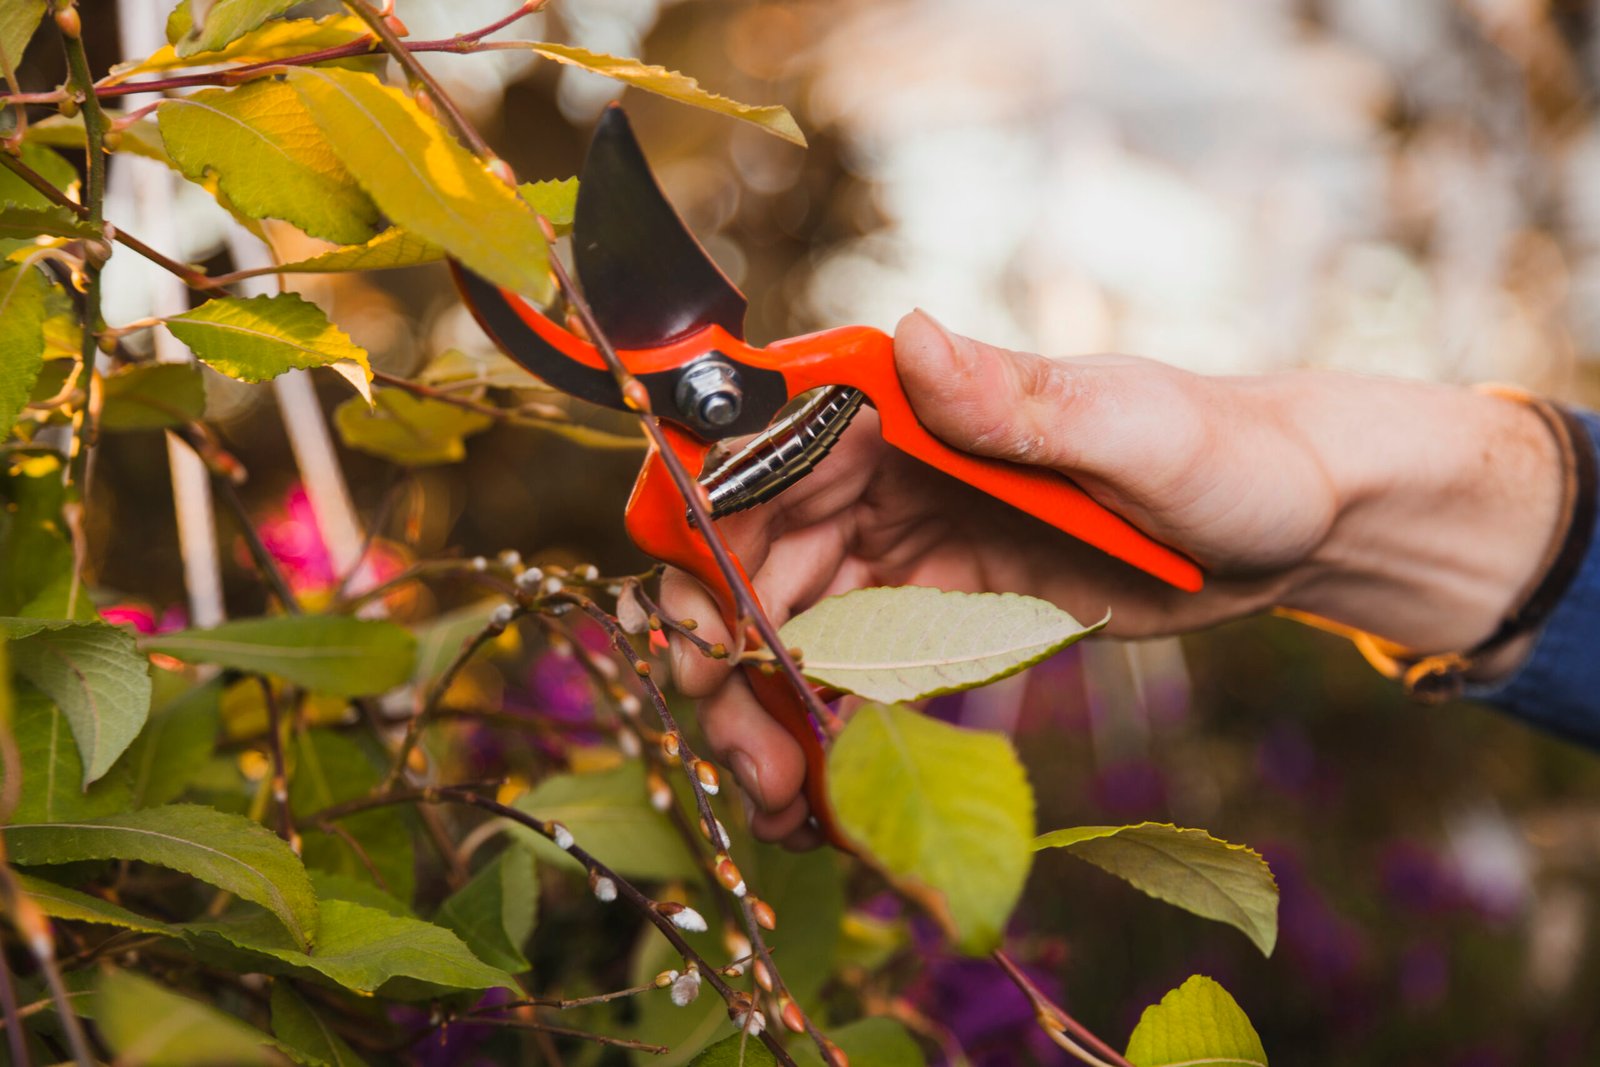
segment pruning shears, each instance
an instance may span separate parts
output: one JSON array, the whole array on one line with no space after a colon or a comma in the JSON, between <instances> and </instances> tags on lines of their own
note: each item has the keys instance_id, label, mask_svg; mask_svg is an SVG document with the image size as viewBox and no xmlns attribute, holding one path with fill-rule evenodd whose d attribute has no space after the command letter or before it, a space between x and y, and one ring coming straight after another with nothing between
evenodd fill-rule
<instances>
[{"instance_id":1,"label":"pruning shears","mask_svg":"<svg viewBox=\"0 0 1600 1067\"><path fill-rule=\"evenodd\" d=\"M755 347L743 339L747 301L700 246L661 192L623 111L613 104L599 120L580 177L571 235L571 259L594 320L628 371L646 388L664 440L691 473L698 473L715 518L770 500L816 466L864 403L877 409L883 439L894 447L1177 588L1197 592L1203 576L1194 562L1154 540L1098 504L1061 473L962 453L934 437L916 418L896 370L891 337L861 325L840 327ZM504 353L551 386L602 407L629 410L598 348L520 296L451 261L457 285L482 328ZM699 530L694 527L658 449L651 445L626 508L626 529L642 552L692 575L711 591L731 629L737 617L734 596ZM834 844L847 847L831 815L824 782L824 750L804 702L785 677L746 667L746 678L760 702L802 746L807 764L806 795L819 826ZM716 441L753 438L724 462L705 472L706 459Z\"/></svg>"}]
</instances>

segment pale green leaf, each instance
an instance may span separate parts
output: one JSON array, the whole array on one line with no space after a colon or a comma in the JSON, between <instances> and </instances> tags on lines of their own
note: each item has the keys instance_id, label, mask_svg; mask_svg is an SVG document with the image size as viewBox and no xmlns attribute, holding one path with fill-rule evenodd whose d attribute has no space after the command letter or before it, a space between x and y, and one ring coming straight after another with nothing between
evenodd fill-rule
<instances>
[{"instance_id":1,"label":"pale green leaf","mask_svg":"<svg viewBox=\"0 0 1600 1067\"><path fill-rule=\"evenodd\" d=\"M518 188L519 195L541 216L547 220L558 235L564 235L570 232L574 219L578 189L578 178L554 179L521 184Z\"/></svg>"},{"instance_id":2,"label":"pale green leaf","mask_svg":"<svg viewBox=\"0 0 1600 1067\"><path fill-rule=\"evenodd\" d=\"M552 775L514 803L517 808L541 820L559 821L573 833L576 843L625 877L657 880L695 877L698 867L664 814L649 806L643 762L630 760L617 769L598 773ZM569 870L582 871L581 865L547 839L515 824L511 829L517 839L530 843L540 858Z\"/></svg>"},{"instance_id":3,"label":"pale green leaf","mask_svg":"<svg viewBox=\"0 0 1600 1067\"><path fill-rule=\"evenodd\" d=\"M330 321L318 306L293 293L248 298L218 297L190 311L165 319L165 326L202 361L226 376L250 382L265 381L289 370L336 365L350 361L360 368L360 378L369 384L372 377L367 353Z\"/></svg>"},{"instance_id":4,"label":"pale green leaf","mask_svg":"<svg viewBox=\"0 0 1600 1067\"><path fill-rule=\"evenodd\" d=\"M308 868L339 874L371 884L374 880L373 867L384 891L400 901L409 902L413 896L415 857L407 812L399 806L386 806L342 818L338 825L360 847L365 859L343 835L323 832L312 825L303 827L302 857ZM356 741L329 730L307 730L297 735L289 749L291 810L309 814L374 791L385 772Z\"/></svg>"},{"instance_id":5,"label":"pale green leaf","mask_svg":"<svg viewBox=\"0 0 1600 1067\"><path fill-rule=\"evenodd\" d=\"M18 206L13 204L0 207L0 239L17 240L32 240L38 237L55 237L75 239L97 238L100 232L90 223L81 219L72 211L64 206L52 205L41 207Z\"/></svg>"},{"instance_id":6,"label":"pale green leaf","mask_svg":"<svg viewBox=\"0 0 1600 1067\"><path fill-rule=\"evenodd\" d=\"M272 1033L296 1062L307 1067L365 1067L365 1063L341 1036L333 1030L289 982L280 980L273 984L270 1004Z\"/></svg>"},{"instance_id":7,"label":"pale green leaf","mask_svg":"<svg viewBox=\"0 0 1600 1067\"><path fill-rule=\"evenodd\" d=\"M43 274L32 266L6 265L0 272L0 440L9 435L12 425L29 399L43 363L44 342L43 325L48 284ZM4 230L4 220L0 217L0 236ZM5 209L0 216L11 213L18 209Z\"/></svg>"},{"instance_id":8,"label":"pale green leaf","mask_svg":"<svg viewBox=\"0 0 1600 1067\"><path fill-rule=\"evenodd\" d=\"M305 259L281 265L275 268L275 273L328 273L398 268L436 262L445 256L443 249L399 227L391 227L364 243L338 247Z\"/></svg>"},{"instance_id":9,"label":"pale green leaf","mask_svg":"<svg viewBox=\"0 0 1600 1067\"><path fill-rule=\"evenodd\" d=\"M106 971L100 979L93 1016L98 1031L115 1054L117 1067L250 1067L285 1064L284 1058L269 1046L269 1036L204 1003L170 991L149 980L126 971Z\"/></svg>"},{"instance_id":10,"label":"pale green leaf","mask_svg":"<svg viewBox=\"0 0 1600 1067\"><path fill-rule=\"evenodd\" d=\"M378 211L340 161L293 88L281 81L263 78L232 89L209 89L161 102L157 112L162 138L169 154L185 176L200 183L212 175L234 209L251 217L283 219L316 237L341 243L362 243L373 237L379 225Z\"/></svg>"},{"instance_id":11,"label":"pale green leaf","mask_svg":"<svg viewBox=\"0 0 1600 1067\"><path fill-rule=\"evenodd\" d=\"M146 59L118 64L112 68L105 84L115 84L139 75L191 67L196 65L232 63L246 65L287 58L346 44L367 36L370 32L358 16L347 14L333 14L320 19L292 19L267 22L237 38L218 50L181 57L172 45L164 46Z\"/></svg>"},{"instance_id":12,"label":"pale green leaf","mask_svg":"<svg viewBox=\"0 0 1600 1067\"><path fill-rule=\"evenodd\" d=\"M62 619L0 618L0 635L10 638L13 670L53 700L70 723L82 760L82 785L87 786L105 773L131 743L147 720L151 696L149 667L130 634L100 622L74 622Z\"/></svg>"},{"instance_id":13,"label":"pale green leaf","mask_svg":"<svg viewBox=\"0 0 1600 1067\"><path fill-rule=\"evenodd\" d=\"M215 749L219 723L220 680L196 687L151 713L146 726L130 747L125 758L131 781L132 806L138 808L165 804L181 796Z\"/></svg>"},{"instance_id":14,"label":"pale green leaf","mask_svg":"<svg viewBox=\"0 0 1600 1067\"><path fill-rule=\"evenodd\" d=\"M280 928L259 911L218 921L187 924L183 930L203 946L212 937L258 957L268 970L285 970L266 963L269 959L301 973L316 973L350 990L404 999L421 999L452 990L472 990L504 987L515 991L519 988L508 974L479 960L453 932L431 923L334 898L321 902L318 941L314 951L303 952L285 939Z\"/></svg>"},{"instance_id":15,"label":"pale green leaf","mask_svg":"<svg viewBox=\"0 0 1600 1067\"><path fill-rule=\"evenodd\" d=\"M758 1037L735 1034L711 1045L690 1061L690 1067L770 1067L777 1064L775 1056L764 1046Z\"/></svg>"},{"instance_id":16,"label":"pale green leaf","mask_svg":"<svg viewBox=\"0 0 1600 1067\"><path fill-rule=\"evenodd\" d=\"M10 819L15 822L54 822L93 818L127 809L130 805L130 784L126 766L116 765L86 789L82 784L83 764L67 718L53 702L32 686L24 683L16 687L12 726L21 772L19 804Z\"/></svg>"},{"instance_id":17,"label":"pale green leaf","mask_svg":"<svg viewBox=\"0 0 1600 1067\"><path fill-rule=\"evenodd\" d=\"M1103 627L1110 617L1087 627L1046 601L1016 594L966 593L921 587L875 587L828 598L788 621L779 632L787 646L801 649L803 671L811 680L879 701L909 701L984 685L1022 670Z\"/></svg>"},{"instance_id":18,"label":"pale green leaf","mask_svg":"<svg viewBox=\"0 0 1600 1067\"><path fill-rule=\"evenodd\" d=\"M1135 825L1066 828L1039 836L1034 848L1059 847L1120 877L1152 896L1203 917L1230 924L1245 933L1263 954L1270 955L1276 942L1278 891L1271 870L1261 856L1248 848L1220 840L1201 829L1181 829L1169 824L1147 822Z\"/></svg>"},{"instance_id":19,"label":"pale green leaf","mask_svg":"<svg viewBox=\"0 0 1600 1067\"><path fill-rule=\"evenodd\" d=\"M13 75L17 72L29 42L34 35L46 8L46 0L5 0L0 6L0 73L8 71Z\"/></svg>"},{"instance_id":20,"label":"pale green leaf","mask_svg":"<svg viewBox=\"0 0 1600 1067\"><path fill-rule=\"evenodd\" d=\"M465 458L465 437L488 429L494 422L488 415L439 400L415 396L399 388L376 389L371 407L357 398L350 398L335 410L334 421L345 444L354 449L406 466L428 466L457 462Z\"/></svg>"},{"instance_id":21,"label":"pale green leaf","mask_svg":"<svg viewBox=\"0 0 1600 1067\"><path fill-rule=\"evenodd\" d=\"M1130 1039L1125 1056L1136 1067L1267 1067L1267 1056L1259 1038L1245 1013L1225 990L1211 979L1197 974L1144 1011Z\"/></svg>"},{"instance_id":22,"label":"pale green leaf","mask_svg":"<svg viewBox=\"0 0 1600 1067\"><path fill-rule=\"evenodd\" d=\"M870 704L858 710L829 753L829 794L840 825L869 861L926 908L963 952L980 953L994 948L1029 873L1033 832L1033 794L1010 742L1001 735L963 729L923 716L905 707Z\"/></svg>"},{"instance_id":23,"label":"pale green leaf","mask_svg":"<svg viewBox=\"0 0 1600 1067\"><path fill-rule=\"evenodd\" d=\"M455 932L479 958L490 965L515 974L527 971L531 966L523 954L523 947L533 931L538 897L538 889L532 852L518 845L511 845L483 867L468 883L445 900L435 916L435 922Z\"/></svg>"},{"instance_id":24,"label":"pale green leaf","mask_svg":"<svg viewBox=\"0 0 1600 1067\"><path fill-rule=\"evenodd\" d=\"M465 643L485 628L495 610L505 602L501 597L490 597L436 616L417 626L415 632L418 645L417 657L412 679L414 684L425 685L442 675L461 651Z\"/></svg>"},{"instance_id":25,"label":"pale green leaf","mask_svg":"<svg viewBox=\"0 0 1600 1067\"><path fill-rule=\"evenodd\" d=\"M157 429L186 424L203 416L205 401L205 387L199 368L189 363L148 363L128 367L104 376L100 428L109 431Z\"/></svg>"},{"instance_id":26,"label":"pale green leaf","mask_svg":"<svg viewBox=\"0 0 1600 1067\"><path fill-rule=\"evenodd\" d=\"M140 915L100 897L17 871L14 875L20 889L51 918L114 926L142 933L178 936L177 931L165 923Z\"/></svg>"},{"instance_id":27,"label":"pale green leaf","mask_svg":"<svg viewBox=\"0 0 1600 1067\"><path fill-rule=\"evenodd\" d=\"M243 817L196 805L177 804L74 822L14 824L2 830L10 861L21 866L43 866L91 860L135 860L180 871L270 910L297 944L308 945L317 932L317 904L302 863L282 840L261 825Z\"/></svg>"},{"instance_id":28,"label":"pale green leaf","mask_svg":"<svg viewBox=\"0 0 1600 1067\"><path fill-rule=\"evenodd\" d=\"M25 143L57 148L65 148L81 152L87 149L87 135L82 112L69 118L58 113L36 122L30 122L24 136ZM148 158L170 167L174 166L163 144L157 124L148 118L141 118L118 128L114 144L107 146L109 150ZM75 173L69 180L76 180Z\"/></svg>"},{"instance_id":29,"label":"pale green leaf","mask_svg":"<svg viewBox=\"0 0 1600 1067\"><path fill-rule=\"evenodd\" d=\"M340 616L242 618L207 630L192 630L146 638L146 648L191 663L207 663L279 677L295 685L336 696L378 695L409 679L415 655L415 641L405 629L388 621L356 619Z\"/></svg>"},{"instance_id":30,"label":"pale green leaf","mask_svg":"<svg viewBox=\"0 0 1600 1067\"><path fill-rule=\"evenodd\" d=\"M175 47L177 56L186 58L217 51L260 26L269 19L283 13L304 0L216 0L206 5L200 24L194 22L190 0L181 0L168 17L167 28L168 39Z\"/></svg>"},{"instance_id":31,"label":"pale green leaf","mask_svg":"<svg viewBox=\"0 0 1600 1067\"><path fill-rule=\"evenodd\" d=\"M534 213L513 190L493 176L405 93L382 84L370 75L333 68L295 68L288 77L347 168L386 215L411 232L442 247L472 270L508 289L544 303L552 296L544 239Z\"/></svg>"},{"instance_id":32,"label":"pale green leaf","mask_svg":"<svg viewBox=\"0 0 1600 1067\"><path fill-rule=\"evenodd\" d=\"M778 105L762 106L746 105L703 89L694 78L663 67L647 64L635 59L615 57L574 46L544 42L533 42L528 45L531 51L554 61L580 68L675 101L751 123L787 141L803 147L808 143L788 109Z\"/></svg>"},{"instance_id":33,"label":"pale green leaf","mask_svg":"<svg viewBox=\"0 0 1600 1067\"><path fill-rule=\"evenodd\" d=\"M528 370L498 351L463 352L455 349L447 349L427 364L417 377L424 384L449 388L472 389L490 388L550 391L545 385Z\"/></svg>"},{"instance_id":34,"label":"pale green leaf","mask_svg":"<svg viewBox=\"0 0 1600 1067\"><path fill-rule=\"evenodd\" d=\"M870 1017L843 1026L827 1028L828 1035L848 1057L851 1064L862 1064L874 1067L924 1067L926 1061L919 1046L900 1022L886 1017ZM797 1042L790 1049L800 1067L823 1067L821 1057L813 1042Z\"/></svg>"}]
</instances>

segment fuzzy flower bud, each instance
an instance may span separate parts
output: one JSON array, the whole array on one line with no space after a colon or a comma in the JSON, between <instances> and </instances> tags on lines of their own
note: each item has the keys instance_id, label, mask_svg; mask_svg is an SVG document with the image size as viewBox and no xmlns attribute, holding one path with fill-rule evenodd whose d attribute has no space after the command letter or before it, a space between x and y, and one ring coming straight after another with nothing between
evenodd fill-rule
<instances>
[{"instance_id":1,"label":"fuzzy flower bud","mask_svg":"<svg viewBox=\"0 0 1600 1067\"><path fill-rule=\"evenodd\" d=\"M560 822L549 822L547 827L550 837L556 845L564 851L572 848L575 842L572 833Z\"/></svg>"},{"instance_id":2,"label":"fuzzy flower bud","mask_svg":"<svg viewBox=\"0 0 1600 1067\"><path fill-rule=\"evenodd\" d=\"M544 579L544 573L539 567L529 567L518 574L515 579L515 584L519 591L526 593L532 593L536 591Z\"/></svg>"},{"instance_id":3,"label":"fuzzy flower bud","mask_svg":"<svg viewBox=\"0 0 1600 1067\"><path fill-rule=\"evenodd\" d=\"M741 873L736 865L725 855L720 855L716 858L714 869L715 875L720 884L731 892L737 897L743 897L746 893L746 885Z\"/></svg>"},{"instance_id":4,"label":"fuzzy flower bud","mask_svg":"<svg viewBox=\"0 0 1600 1067\"><path fill-rule=\"evenodd\" d=\"M507 549L500 552L498 556L498 561L500 565L508 569L515 569L521 566L522 560L519 551L512 549Z\"/></svg>"},{"instance_id":5,"label":"fuzzy flower bud","mask_svg":"<svg viewBox=\"0 0 1600 1067\"><path fill-rule=\"evenodd\" d=\"M653 770L647 776L647 788L651 806L661 813L670 810L674 800L673 794L670 787L664 779Z\"/></svg>"},{"instance_id":6,"label":"fuzzy flower bud","mask_svg":"<svg viewBox=\"0 0 1600 1067\"><path fill-rule=\"evenodd\" d=\"M674 902L662 902L657 905L658 913L669 918L674 925L688 932L705 932L708 927L703 917L695 910L683 904Z\"/></svg>"},{"instance_id":7,"label":"fuzzy flower bud","mask_svg":"<svg viewBox=\"0 0 1600 1067\"><path fill-rule=\"evenodd\" d=\"M476 572L482 572L486 570L488 564L486 558L482 556L476 556L470 562L471 569Z\"/></svg>"},{"instance_id":8,"label":"fuzzy flower bud","mask_svg":"<svg viewBox=\"0 0 1600 1067\"><path fill-rule=\"evenodd\" d=\"M684 1007L693 1002L699 995L702 979L697 969L691 964L688 970L677 978L672 984L670 996L673 1003L679 1007Z\"/></svg>"},{"instance_id":9,"label":"fuzzy flower bud","mask_svg":"<svg viewBox=\"0 0 1600 1067\"><path fill-rule=\"evenodd\" d=\"M641 754L642 748L638 736L633 731L626 729L619 729L616 734L619 749L623 755L629 758L636 758Z\"/></svg>"},{"instance_id":10,"label":"fuzzy flower bud","mask_svg":"<svg viewBox=\"0 0 1600 1067\"><path fill-rule=\"evenodd\" d=\"M750 904L754 917L758 925L767 930L774 930L776 926L776 919L774 910L766 901L751 897Z\"/></svg>"},{"instance_id":11,"label":"fuzzy flower bud","mask_svg":"<svg viewBox=\"0 0 1600 1067\"><path fill-rule=\"evenodd\" d=\"M510 623L514 616L514 608L509 604L503 603L496 606L490 616L490 625L498 629L502 629Z\"/></svg>"},{"instance_id":12,"label":"fuzzy flower bud","mask_svg":"<svg viewBox=\"0 0 1600 1067\"><path fill-rule=\"evenodd\" d=\"M653 983L656 988L669 988L680 976L680 972L674 969L661 972L654 978Z\"/></svg>"},{"instance_id":13,"label":"fuzzy flower bud","mask_svg":"<svg viewBox=\"0 0 1600 1067\"><path fill-rule=\"evenodd\" d=\"M591 872L589 880L591 890L596 898L603 903L610 903L616 900L618 893L616 883L609 877L600 875L596 872Z\"/></svg>"}]
</instances>

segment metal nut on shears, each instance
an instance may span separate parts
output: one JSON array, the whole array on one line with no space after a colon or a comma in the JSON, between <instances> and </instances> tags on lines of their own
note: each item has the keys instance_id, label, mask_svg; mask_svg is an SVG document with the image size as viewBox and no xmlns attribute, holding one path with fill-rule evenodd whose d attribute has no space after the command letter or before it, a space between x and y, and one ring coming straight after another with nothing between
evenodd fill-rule
<instances>
[{"instance_id":1,"label":"metal nut on shears","mask_svg":"<svg viewBox=\"0 0 1600 1067\"><path fill-rule=\"evenodd\" d=\"M704 430L715 430L728 426L738 418L742 408L743 396L736 368L717 355L703 359L685 368L675 390L675 400L681 414L694 425Z\"/></svg>"}]
</instances>

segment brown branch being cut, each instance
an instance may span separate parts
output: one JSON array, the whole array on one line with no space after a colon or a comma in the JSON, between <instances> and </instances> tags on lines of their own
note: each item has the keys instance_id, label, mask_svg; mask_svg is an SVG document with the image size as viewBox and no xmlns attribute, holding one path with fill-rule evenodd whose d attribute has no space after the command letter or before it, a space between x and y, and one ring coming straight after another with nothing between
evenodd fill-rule
<instances>
[{"instance_id":1,"label":"brown branch being cut","mask_svg":"<svg viewBox=\"0 0 1600 1067\"><path fill-rule=\"evenodd\" d=\"M575 842L570 833L558 823L542 821L521 810L459 786L436 786L420 788L405 788L359 798L327 807L310 818L316 822L331 822L370 809L401 804L459 804L474 807L506 819L543 836L568 853L582 865L596 884L605 881L618 895L656 927L684 960L695 965L703 981L721 996L735 1020L747 1019L753 1006L748 995L728 985L719 969L699 954L682 935L679 924L687 909L675 904L655 901ZM757 1036L783 1067L797 1067L795 1061L768 1029L762 1029Z\"/></svg>"}]
</instances>

